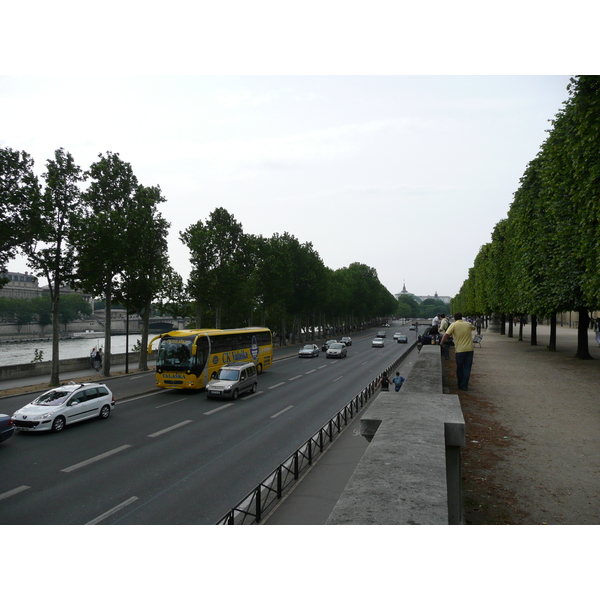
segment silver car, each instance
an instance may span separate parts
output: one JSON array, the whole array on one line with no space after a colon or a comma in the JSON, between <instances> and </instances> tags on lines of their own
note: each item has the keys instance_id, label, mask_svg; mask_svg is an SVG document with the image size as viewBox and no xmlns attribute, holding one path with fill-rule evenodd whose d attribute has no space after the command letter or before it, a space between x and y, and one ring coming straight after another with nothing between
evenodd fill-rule
<instances>
[{"instance_id":1,"label":"silver car","mask_svg":"<svg viewBox=\"0 0 600 600\"><path fill-rule=\"evenodd\" d=\"M299 357L312 357L319 356L319 349L317 345L313 344L308 344L303 347L298 353Z\"/></svg>"},{"instance_id":2,"label":"silver car","mask_svg":"<svg viewBox=\"0 0 600 600\"><path fill-rule=\"evenodd\" d=\"M382 338L376 337L378 338L373 339L372 343L372 347L384 347L384 339Z\"/></svg>"},{"instance_id":3,"label":"silver car","mask_svg":"<svg viewBox=\"0 0 600 600\"><path fill-rule=\"evenodd\" d=\"M326 352L326 358L342 358L347 356L347 349L345 344L341 343L332 343L329 347Z\"/></svg>"},{"instance_id":4,"label":"silver car","mask_svg":"<svg viewBox=\"0 0 600 600\"><path fill-rule=\"evenodd\" d=\"M219 371L214 373L213 377L206 386L206 392L208 397L221 397L236 400L240 394L246 392L255 393L257 390L257 370L254 363L241 362L239 363L231 363L223 366Z\"/></svg>"},{"instance_id":5,"label":"silver car","mask_svg":"<svg viewBox=\"0 0 600 600\"><path fill-rule=\"evenodd\" d=\"M115 405L113 394L106 385L97 383L71 383L47 391L27 405L15 412L12 418L14 427L18 431L48 431L59 432L63 430L65 426L80 421L97 417L104 419L108 418Z\"/></svg>"}]
</instances>

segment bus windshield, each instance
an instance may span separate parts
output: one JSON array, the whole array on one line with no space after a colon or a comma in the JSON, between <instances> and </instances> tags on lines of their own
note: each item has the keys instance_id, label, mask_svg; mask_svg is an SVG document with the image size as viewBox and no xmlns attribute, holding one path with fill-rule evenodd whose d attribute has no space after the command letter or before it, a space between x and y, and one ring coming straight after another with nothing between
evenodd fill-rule
<instances>
[{"instance_id":1,"label":"bus windshield","mask_svg":"<svg viewBox=\"0 0 600 600\"><path fill-rule=\"evenodd\" d=\"M172 367L189 368L193 366L192 344L192 340L184 339L163 339L160 344L157 357L156 366L161 368L168 367Z\"/></svg>"}]
</instances>

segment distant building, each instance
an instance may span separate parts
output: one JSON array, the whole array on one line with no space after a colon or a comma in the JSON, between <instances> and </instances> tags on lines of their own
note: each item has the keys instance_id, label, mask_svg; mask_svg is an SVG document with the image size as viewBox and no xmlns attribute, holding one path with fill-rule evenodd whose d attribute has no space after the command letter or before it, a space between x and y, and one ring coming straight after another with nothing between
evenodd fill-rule
<instances>
[{"instance_id":1,"label":"distant building","mask_svg":"<svg viewBox=\"0 0 600 600\"><path fill-rule=\"evenodd\" d=\"M418 296L406 290L405 282L403 284L403 290L399 293L395 294L396 298L399 299L403 296L407 296L411 298L419 304L421 304L424 300L429 299L439 300L449 305L452 297L446 296L439 296L437 292L432 296L426 295L422 296Z\"/></svg>"},{"instance_id":2,"label":"distant building","mask_svg":"<svg viewBox=\"0 0 600 600\"><path fill-rule=\"evenodd\" d=\"M43 292L38 283L38 279L28 273L2 272L0 277L10 280L0 290L0 297L23 299L31 299L41 297Z\"/></svg>"}]
</instances>

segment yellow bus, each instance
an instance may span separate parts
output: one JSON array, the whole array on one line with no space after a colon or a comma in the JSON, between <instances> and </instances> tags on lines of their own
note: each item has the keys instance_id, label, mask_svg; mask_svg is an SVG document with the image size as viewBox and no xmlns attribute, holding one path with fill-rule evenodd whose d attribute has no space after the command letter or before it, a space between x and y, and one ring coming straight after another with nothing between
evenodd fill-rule
<instances>
[{"instance_id":1,"label":"yellow bus","mask_svg":"<svg viewBox=\"0 0 600 600\"><path fill-rule=\"evenodd\" d=\"M177 330L162 334L151 339L148 345L148 353L152 352L153 342L159 340L156 364L156 386L164 388L191 389L203 389L214 373L225 364L242 361L255 363L259 374L271 366L273 358L272 332L267 328L249 327L238 329L205 329Z\"/></svg>"}]
</instances>

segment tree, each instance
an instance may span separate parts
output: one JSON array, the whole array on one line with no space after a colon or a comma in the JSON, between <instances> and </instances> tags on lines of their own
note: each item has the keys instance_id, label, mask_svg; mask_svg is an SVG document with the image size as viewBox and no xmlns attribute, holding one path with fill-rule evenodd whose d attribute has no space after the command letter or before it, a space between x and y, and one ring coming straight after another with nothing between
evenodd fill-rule
<instances>
[{"instance_id":1,"label":"tree","mask_svg":"<svg viewBox=\"0 0 600 600\"><path fill-rule=\"evenodd\" d=\"M129 219L136 217L128 209L139 185L130 164L123 161L117 153L107 152L106 156L99 154L99 160L91 165L86 175L91 179L91 184L83 195L85 214L78 219L73 238L73 243L78 249L76 277L85 291L104 296L106 305L103 375L109 377L111 364L111 316L113 289L117 276L124 271L127 261L127 252L131 245L131 236L136 234Z\"/></svg>"},{"instance_id":2,"label":"tree","mask_svg":"<svg viewBox=\"0 0 600 600\"><path fill-rule=\"evenodd\" d=\"M244 270L244 236L242 226L225 208L217 208L209 216L205 224L199 221L180 234L180 239L190 248L192 268L188 285L189 294L197 301L197 326L200 326L203 308L210 305L215 311L215 328L221 328L222 309L226 300L234 299L239 289L240 282L248 278Z\"/></svg>"},{"instance_id":3,"label":"tree","mask_svg":"<svg viewBox=\"0 0 600 600\"><path fill-rule=\"evenodd\" d=\"M92 308L88 302L79 294L69 294L62 297L60 301L60 306L59 321L64 325L66 330L68 323L81 319L84 316L88 316L92 314Z\"/></svg>"},{"instance_id":4,"label":"tree","mask_svg":"<svg viewBox=\"0 0 600 600\"><path fill-rule=\"evenodd\" d=\"M123 240L127 244L126 260L120 273L121 279L115 284L114 298L126 306L128 314L136 312L142 317L141 348L146 349L148 345L149 324L152 302L162 287L165 270L168 266L168 252L167 239L169 224L158 212L157 205L165 201L159 187L138 186L131 201L126 205L127 217L126 229L122 233ZM140 352L139 370L147 370L147 353Z\"/></svg>"},{"instance_id":5,"label":"tree","mask_svg":"<svg viewBox=\"0 0 600 600\"><path fill-rule=\"evenodd\" d=\"M40 185L33 171L34 160L25 152L21 152L7 148L0 148L0 274L6 270L7 262L16 256L19 249L30 240L37 238L41 226L43 222L39 215L40 191ZM9 280L0 277L0 288Z\"/></svg>"},{"instance_id":6,"label":"tree","mask_svg":"<svg viewBox=\"0 0 600 600\"><path fill-rule=\"evenodd\" d=\"M81 169L76 165L71 154L61 148L56 150L54 160L48 160L46 164L46 172L43 176L46 184L42 198L40 214L43 218L43 225L40 235L24 247L28 264L36 274L45 276L48 280L52 310L52 359L50 385L59 386L59 342L60 288L70 281L74 268L74 248L69 242L72 221L81 211L81 194L79 185L84 179Z\"/></svg>"}]
</instances>

